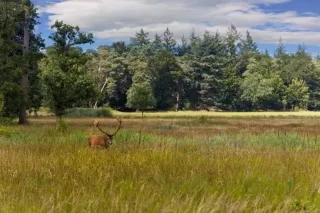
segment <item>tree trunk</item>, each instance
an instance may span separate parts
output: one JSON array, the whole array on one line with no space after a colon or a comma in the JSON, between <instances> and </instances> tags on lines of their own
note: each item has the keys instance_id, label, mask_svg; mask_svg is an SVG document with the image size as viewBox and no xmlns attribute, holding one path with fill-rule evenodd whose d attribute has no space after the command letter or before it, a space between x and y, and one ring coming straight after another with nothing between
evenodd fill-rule
<instances>
[{"instance_id":1,"label":"tree trunk","mask_svg":"<svg viewBox=\"0 0 320 213\"><path fill-rule=\"evenodd\" d=\"M179 111L179 107L180 97L180 93L178 92L176 96L176 106L175 107L176 111Z\"/></svg>"},{"instance_id":2,"label":"tree trunk","mask_svg":"<svg viewBox=\"0 0 320 213\"><path fill-rule=\"evenodd\" d=\"M102 88L101 89L100 93L102 93L107 83L107 80L109 79L106 78L105 82ZM95 102L94 108L96 109L97 108L98 100Z\"/></svg>"},{"instance_id":3,"label":"tree trunk","mask_svg":"<svg viewBox=\"0 0 320 213\"><path fill-rule=\"evenodd\" d=\"M100 91L100 93L102 93L107 83L108 78L106 77L105 81ZM102 67L101 63L101 60L103 59L100 59L98 71L99 74L101 70L101 65ZM96 109L97 108L98 100L95 102L94 109Z\"/></svg>"},{"instance_id":4,"label":"tree trunk","mask_svg":"<svg viewBox=\"0 0 320 213\"><path fill-rule=\"evenodd\" d=\"M59 122L62 118L62 116L60 115L56 115L56 124L60 123Z\"/></svg>"},{"instance_id":5,"label":"tree trunk","mask_svg":"<svg viewBox=\"0 0 320 213\"><path fill-rule=\"evenodd\" d=\"M28 78L29 66L28 54L29 50L29 41L30 37L29 32L29 9L28 5L25 5L25 13L24 32L24 38L23 53L26 64L25 62L24 67L25 65L24 70L21 81L21 96L22 94L21 101L19 111L19 124L23 124L21 125L27 124L27 114L26 114L28 99L28 94L29 82Z\"/></svg>"}]
</instances>

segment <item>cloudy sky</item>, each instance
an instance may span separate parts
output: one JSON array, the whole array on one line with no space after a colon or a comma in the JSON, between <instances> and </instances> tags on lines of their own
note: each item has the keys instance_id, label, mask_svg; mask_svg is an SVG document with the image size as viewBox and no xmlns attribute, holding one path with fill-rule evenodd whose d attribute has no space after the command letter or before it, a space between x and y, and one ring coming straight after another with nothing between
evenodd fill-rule
<instances>
[{"instance_id":1,"label":"cloudy sky","mask_svg":"<svg viewBox=\"0 0 320 213\"><path fill-rule=\"evenodd\" d=\"M320 4L319 0L32 0L39 8L41 25L38 29L46 38L50 33L49 26L56 20L63 20L66 24L77 25L84 31L94 33L95 40L95 44L84 48L94 48L99 45L104 44L108 44L118 40L127 40L142 28L146 31L150 32L150 35L157 33L161 34L167 27L172 31L178 40L183 35L188 36L192 29L194 28L199 36L206 30L213 32L220 31L218 32L225 33L230 25L234 24L240 32L244 35L246 30L249 30L254 39L258 44L260 49L268 49L272 54L280 37L282 37L288 52L294 52L298 44L304 44L309 52L315 55L320 51Z\"/></svg>"}]
</instances>

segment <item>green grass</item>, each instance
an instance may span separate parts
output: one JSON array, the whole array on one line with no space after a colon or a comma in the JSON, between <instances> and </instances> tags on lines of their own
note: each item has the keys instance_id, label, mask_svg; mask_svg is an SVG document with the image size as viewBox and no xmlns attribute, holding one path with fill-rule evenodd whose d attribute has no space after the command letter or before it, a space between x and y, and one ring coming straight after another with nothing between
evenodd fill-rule
<instances>
[{"instance_id":1,"label":"green grass","mask_svg":"<svg viewBox=\"0 0 320 213\"><path fill-rule=\"evenodd\" d=\"M235 126L241 121L227 120L175 120L169 123L159 119L140 121L125 119L123 128L115 138L115 143L108 149L88 149L87 144L87 136L94 134L99 134L89 121L77 119L68 119L69 128L65 133L57 132L51 122L41 120L32 120L32 126L0 127L0 212L156 212L310 212L319 212L320 200L320 141L317 135L304 131L311 126L318 132L317 121L299 120L253 121L249 119L242 122L247 124L239 127L242 131L236 131ZM105 124L104 129L114 128L117 123L111 120L113 128ZM139 130L143 123L141 143L139 143ZM289 129L276 128L280 124Z\"/></svg>"}]
</instances>

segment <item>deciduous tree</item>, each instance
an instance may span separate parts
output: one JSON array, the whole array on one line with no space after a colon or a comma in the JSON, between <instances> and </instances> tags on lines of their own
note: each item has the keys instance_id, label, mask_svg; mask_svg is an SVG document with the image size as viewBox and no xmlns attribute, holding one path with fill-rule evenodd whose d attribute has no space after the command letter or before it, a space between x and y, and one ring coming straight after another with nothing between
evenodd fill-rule
<instances>
[{"instance_id":1,"label":"deciduous tree","mask_svg":"<svg viewBox=\"0 0 320 213\"><path fill-rule=\"evenodd\" d=\"M42 68L41 78L43 85L43 93L46 104L55 115L59 118L67 112L67 109L77 105L82 105L90 99L96 98L96 91L94 87L93 78L88 73L85 66L88 59L87 55L83 53L79 45L93 42L93 35L80 32L80 28L64 24L63 22L57 21L51 28L56 30L50 37L53 41L53 46L47 49L47 56L41 62L41 70Z\"/></svg>"}]
</instances>

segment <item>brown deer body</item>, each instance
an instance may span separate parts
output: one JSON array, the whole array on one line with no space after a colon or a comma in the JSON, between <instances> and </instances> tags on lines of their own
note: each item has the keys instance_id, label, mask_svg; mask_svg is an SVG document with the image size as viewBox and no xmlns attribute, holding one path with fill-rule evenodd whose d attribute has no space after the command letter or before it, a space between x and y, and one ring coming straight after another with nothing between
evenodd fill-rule
<instances>
[{"instance_id":1,"label":"brown deer body","mask_svg":"<svg viewBox=\"0 0 320 213\"><path fill-rule=\"evenodd\" d=\"M105 135L95 135L88 137L89 147L95 147L108 148L113 142L113 138L120 129L122 121L118 119L119 123L117 130L112 134L109 134L101 129L99 125L99 122L96 121L94 122L95 126Z\"/></svg>"}]
</instances>

